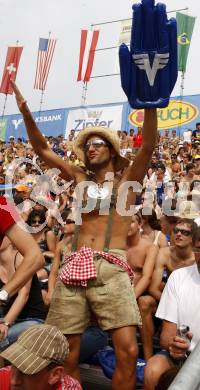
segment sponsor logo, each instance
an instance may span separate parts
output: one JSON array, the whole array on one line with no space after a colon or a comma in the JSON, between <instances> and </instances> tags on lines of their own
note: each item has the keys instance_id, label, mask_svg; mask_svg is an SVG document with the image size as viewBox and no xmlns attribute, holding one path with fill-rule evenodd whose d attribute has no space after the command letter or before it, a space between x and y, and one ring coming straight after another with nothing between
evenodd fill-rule
<instances>
[{"instance_id":1,"label":"sponsor logo","mask_svg":"<svg viewBox=\"0 0 200 390\"><path fill-rule=\"evenodd\" d=\"M158 53L155 54L152 66L151 67L149 56L146 52L142 54L135 54L133 55L133 59L136 65L140 70L144 70L146 73L150 86L154 86L154 83L156 75L159 69L163 69L167 64L169 60L169 53L158 54Z\"/></svg>"},{"instance_id":2,"label":"sponsor logo","mask_svg":"<svg viewBox=\"0 0 200 390\"><path fill-rule=\"evenodd\" d=\"M56 114L58 115L51 115L39 116L34 118L35 120L35 122L48 122L61 121L62 119L62 115L60 114ZM13 119L12 121L12 125L13 123L15 129L19 129L17 128L23 123L23 119Z\"/></svg>"},{"instance_id":3,"label":"sponsor logo","mask_svg":"<svg viewBox=\"0 0 200 390\"><path fill-rule=\"evenodd\" d=\"M199 115L199 111L197 107L191 103L184 101L175 100L171 100L168 107L162 109L158 109L158 129L168 129L182 125L188 123L192 121ZM129 115L128 119L130 124L136 126L142 126L144 119L144 110L133 110Z\"/></svg>"}]
</instances>

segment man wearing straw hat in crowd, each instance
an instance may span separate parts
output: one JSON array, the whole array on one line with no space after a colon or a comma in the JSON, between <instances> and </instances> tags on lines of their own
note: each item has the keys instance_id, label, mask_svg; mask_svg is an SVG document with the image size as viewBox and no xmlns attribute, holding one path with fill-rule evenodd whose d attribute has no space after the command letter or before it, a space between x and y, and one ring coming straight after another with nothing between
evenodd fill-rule
<instances>
[{"instance_id":1,"label":"man wearing straw hat in crowd","mask_svg":"<svg viewBox=\"0 0 200 390\"><path fill-rule=\"evenodd\" d=\"M7 366L4 368L0 369L0 390L53 390L81 390L82 388L78 381L72 378L64 373L64 364L69 352L69 347L67 341L61 332L57 327L48 325L39 325L31 327L21 334L18 340L3 352L0 355L9 362L13 366Z\"/></svg>"},{"instance_id":2,"label":"man wearing straw hat in crowd","mask_svg":"<svg viewBox=\"0 0 200 390\"><path fill-rule=\"evenodd\" d=\"M134 210L135 192L141 191L141 185L154 149L157 137L157 122L156 107L164 107L168 104L170 95L177 77L176 44L177 38L175 20L167 20L165 6L161 4L154 5L154 0L143 0L141 4L134 5L134 17L132 34L135 38L131 45L131 53L124 44L120 49L121 82L130 104L134 108L145 108L142 138L143 142L133 164L128 167L129 161L120 155L119 140L116 132L108 128L94 127L87 128L80 132L75 141L74 150L78 158L84 162L89 174L79 167L67 164L51 150L37 127L35 122L21 93L13 82L12 83L19 109L22 113L30 141L35 151L49 166L58 168L65 180L73 179L76 184L77 209L76 224L72 253L67 259L60 273L52 299L47 322L58 326L69 340L70 354L67 363L68 373L79 379L78 363L80 344L80 337L90 322L91 312L94 314L100 327L104 330L110 331L116 354L116 367L112 380L112 389L133 390L135 383L135 369L137 356L136 327L141 321L131 282L133 274L126 261L126 237ZM148 68L146 58L150 58L152 45L156 48L153 54L155 62L151 69L150 61ZM141 41L144 45L141 51ZM140 66L144 60L144 67ZM138 63L138 54L141 58ZM163 57L162 61L157 59Z\"/></svg>"}]
</instances>

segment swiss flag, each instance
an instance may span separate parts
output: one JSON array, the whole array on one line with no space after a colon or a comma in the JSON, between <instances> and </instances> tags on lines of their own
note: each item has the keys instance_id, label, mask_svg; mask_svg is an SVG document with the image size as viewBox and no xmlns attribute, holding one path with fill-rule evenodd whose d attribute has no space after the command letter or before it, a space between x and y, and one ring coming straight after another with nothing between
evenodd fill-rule
<instances>
[{"instance_id":1,"label":"swiss flag","mask_svg":"<svg viewBox=\"0 0 200 390\"><path fill-rule=\"evenodd\" d=\"M90 78L92 71L94 59L95 51L98 42L99 34L99 30L90 31L86 30L82 30L81 33L80 52L79 61L79 65L77 81L81 81L82 80L85 82L90 80Z\"/></svg>"},{"instance_id":2,"label":"swiss flag","mask_svg":"<svg viewBox=\"0 0 200 390\"><path fill-rule=\"evenodd\" d=\"M0 93L8 94L12 94L13 90L10 84L10 80L11 78L14 82L15 81L17 73L19 63L23 47L8 47L7 55L3 75L0 88Z\"/></svg>"}]
</instances>

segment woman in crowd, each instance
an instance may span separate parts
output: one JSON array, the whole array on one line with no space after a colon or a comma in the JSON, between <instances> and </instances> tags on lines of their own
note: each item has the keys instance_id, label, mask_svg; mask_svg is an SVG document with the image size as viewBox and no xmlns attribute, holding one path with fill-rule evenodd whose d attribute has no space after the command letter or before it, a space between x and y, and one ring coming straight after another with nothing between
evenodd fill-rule
<instances>
[{"instance_id":1,"label":"woman in crowd","mask_svg":"<svg viewBox=\"0 0 200 390\"><path fill-rule=\"evenodd\" d=\"M140 210L140 211L142 219L142 237L146 238L151 241L151 243L159 247L160 248L165 247L168 245L167 240L165 236L161 231L161 227L157 218L156 212L152 209L148 209L148 213L149 215L143 215L144 208ZM146 214L146 210L145 209L145 214Z\"/></svg>"},{"instance_id":2,"label":"woman in crowd","mask_svg":"<svg viewBox=\"0 0 200 390\"><path fill-rule=\"evenodd\" d=\"M38 279L41 281L41 285L44 302L47 293L48 279L51 267L52 261L54 257L55 250L57 241L56 235L48 228L46 218L45 211L40 209L35 210L33 209L30 213L28 217L27 222L31 229L31 233L33 236L45 258L45 263L44 267L37 272Z\"/></svg>"}]
</instances>

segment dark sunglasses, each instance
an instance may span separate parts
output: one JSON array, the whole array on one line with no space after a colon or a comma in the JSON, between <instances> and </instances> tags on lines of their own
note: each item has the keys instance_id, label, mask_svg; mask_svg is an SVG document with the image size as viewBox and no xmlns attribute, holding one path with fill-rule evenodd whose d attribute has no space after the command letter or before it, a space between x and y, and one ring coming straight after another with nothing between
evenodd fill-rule
<instances>
[{"instance_id":1,"label":"dark sunglasses","mask_svg":"<svg viewBox=\"0 0 200 390\"><path fill-rule=\"evenodd\" d=\"M182 235L187 236L191 236L192 233L191 230L187 230L178 228L175 227L173 231L174 231L175 234L181 233Z\"/></svg>"},{"instance_id":2,"label":"dark sunglasses","mask_svg":"<svg viewBox=\"0 0 200 390\"><path fill-rule=\"evenodd\" d=\"M42 221L40 220L33 220L32 219L31 224L38 224L36 223L41 224L42 224Z\"/></svg>"},{"instance_id":3,"label":"dark sunglasses","mask_svg":"<svg viewBox=\"0 0 200 390\"><path fill-rule=\"evenodd\" d=\"M67 220L63 222L66 224L75 224L75 221L70 219L65 219Z\"/></svg>"},{"instance_id":4,"label":"dark sunglasses","mask_svg":"<svg viewBox=\"0 0 200 390\"><path fill-rule=\"evenodd\" d=\"M94 146L95 149L97 149L101 147L102 146L106 146L108 145L107 142L106 142L102 140L97 140L99 139L96 140L87 142L84 147L85 151L88 151L90 147L90 146Z\"/></svg>"}]
</instances>

